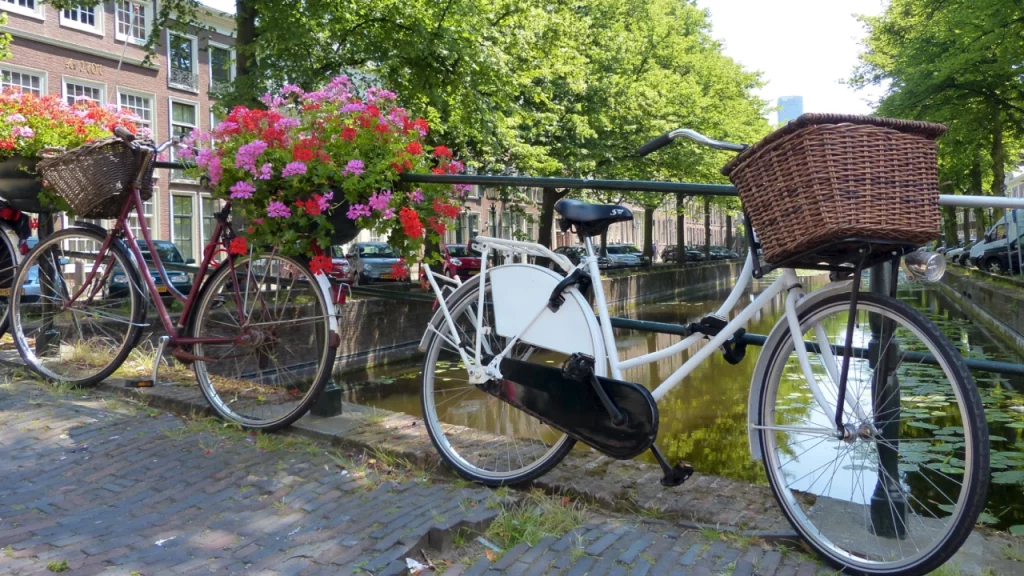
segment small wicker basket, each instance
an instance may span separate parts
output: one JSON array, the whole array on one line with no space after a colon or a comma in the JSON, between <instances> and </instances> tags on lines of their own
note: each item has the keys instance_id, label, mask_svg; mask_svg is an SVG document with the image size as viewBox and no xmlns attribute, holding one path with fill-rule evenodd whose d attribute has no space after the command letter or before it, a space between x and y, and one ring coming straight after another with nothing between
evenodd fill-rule
<instances>
[{"instance_id":1,"label":"small wicker basket","mask_svg":"<svg viewBox=\"0 0 1024 576\"><path fill-rule=\"evenodd\" d=\"M141 155L117 136L112 136L91 142L55 157L39 161L37 168L46 185L67 202L76 216L82 218L115 218L119 216L138 172ZM150 199L153 193L153 171L150 167L143 178L139 193L143 201Z\"/></svg>"},{"instance_id":2,"label":"small wicker basket","mask_svg":"<svg viewBox=\"0 0 1024 576\"><path fill-rule=\"evenodd\" d=\"M758 235L766 262L799 265L789 260L831 243L856 238L886 244L920 245L940 237L941 219L938 203L937 138L945 132L946 126L923 122L852 115L804 114L737 156L722 169L738 189L746 214Z\"/></svg>"}]
</instances>

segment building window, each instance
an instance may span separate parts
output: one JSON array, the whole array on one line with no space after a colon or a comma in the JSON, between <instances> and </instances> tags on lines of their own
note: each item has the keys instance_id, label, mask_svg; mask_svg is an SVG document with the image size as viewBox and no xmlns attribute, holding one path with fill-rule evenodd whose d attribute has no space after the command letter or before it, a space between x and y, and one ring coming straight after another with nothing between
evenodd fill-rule
<instances>
[{"instance_id":1,"label":"building window","mask_svg":"<svg viewBox=\"0 0 1024 576\"><path fill-rule=\"evenodd\" d=\"M171 128L170 135L172 137L184 138L190 134L192 130L198 127L197 121L198 117L198 104L171 100L170 105ZM171 170L171 180L182 180L189 181L188 177L180 170ZM171 156L172 162L175 158L175 152L173 148L171 150Z\"/></svg>"},{"instance_id":2,"label":"building window","mask_svg":"<svg viewBox=\"0 0 1024 576\"><path fill-rule=\"evenodd\" d=\"M75 8L65 9L60 12L60 23L62 26L74 28L101 35L103 34L102 17L102 8L98 10L96 7L79 7Z\"/></svg>"},{"instance_id":3,"label":"building window","mask_svg":"<svg viewBox=\"0 0 1024 576\"><path fill-rule=\"evenodd\" d=\"M193 245L193 203L192 196L182 195L172 195L171 217L171 234L173 242L186 259L194 258Z\"/></svg>"},{"instance_id":4,"label":"building window","mask_svg":"<svg viewBox=\"0 0 1024 576\"><path fill-rule=\"evenodd\" d=\"M222 88L233 81L235 73L234 51L226 47L216 45L211 43L208 47L210 75L210 89L217 89Z\"/></svg>"},{"instance_id":5,"label":"building window","mask_svg":"<svg viewBox=\"0 0 1024 576\"><path fill-rule=\"evenodd\" d=\"M15 88L27 93L31 93L37 96L42 96L45 91L45 77L43 73L36 73L3 67L5 68L0 68L0 87L5 88Z\"/></svg>"},{"instance_id":6,"label":"building window","mask_svg":"<svg viewBox=\"0 0 1024 576\"><path fill-rule=\"evenodd\" d=\"M3 10L35 17L43 19L43 8L42 3L38 0L0 0L0 6Z\"/></svg>"},{"instance_id":7,"label":"building window","mask_svg":"<svg viewBox=\"0 0 1024 576\"><path fill-rule=\"evenodd\" d=\"M65 99L69 105L73 105L76 101L83 100L87 100L101 103L105 101L104 94L104 85L87 82L74 79L64 79L63 94Z\"/></svg>"},{"instance_id":8,"label":"building window","mask_svg":"<svg viewBox=\"0 0 1024 576\"><path fill-rule=\"evenodd\" d=\"M208 196L202 196L200 200L201 218L201 224L202 228L201 233L204 242L209 243L216 228L216 223L215 214L222 208L222 201Z\"/></svg>"},{"instance_id":9,"label":"building window","mask_svg":"<svg viewBox=\"0 0 1024 576\"><path fill-rule=\"evenodd\" d=\"M150 133L151 137L155 134L153 123L154 119L154 104L152 96L142 94L121 92L119 90L119 104L121 108L130 111L140 118L136 123L139 127L147 129Z\"/></svg>"},{"instance_id":10,"label":"building window","mask_svg":"<svg viewBox=\"0 0 1024 576\"><path fill-rule=\"evenodd\" d=\"M138 2L129 0L115 0L116 27L115 34L116 39L138 43L143 43L147 40L148 28L147 18L148 14L147 3Z\"/></svg>"},{"instance_id":11,"label":"building window","mask_svg":"<svg viewBox=\"0 0 1024 576\"><path fill-rule=\"evenodd\" d=\"M155 201L157 190L154 190L153 196L148 200L143 202L143 209L146 226L149 231L151 238L155 238L154 223L153 217ZM129 227L136 239L142 238L138 215L133 209L129 214L128 221Z\"/></svg>"},{"instance_id":12,"label":"building window","mask_svg":"<svg viewBox=\"0 0 1024 576\"><path fill-rule=\"evenodd\" d=\"M169 64L168 75L169 86L194 92L198 92L199 87L196 62L197 42L194 37L168 33L169 38L168 45L168 60Z\"/></svg>"}]
</instances>

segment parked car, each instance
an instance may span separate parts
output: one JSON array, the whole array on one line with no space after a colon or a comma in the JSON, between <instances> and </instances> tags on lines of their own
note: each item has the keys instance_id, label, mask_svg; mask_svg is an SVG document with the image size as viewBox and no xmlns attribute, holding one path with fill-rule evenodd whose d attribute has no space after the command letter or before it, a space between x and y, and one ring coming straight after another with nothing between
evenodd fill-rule
<instances>
[{"instance_id":1,"label":"parked car","mask_svg":"<svg viewBox=\"0 0 1024 576\"><path fill-rule=\"evenodd\" d=\"M145 241L140 238L137 243L144 260L149 264L148 268L153 279L158 294L165 306L169 306L175 301L153 263L152 256ZM129 291L128 277L118 265L112 269L105 291L105 298L124 298ZM179 250L172 242L167 241L153 240L154 246L158 252L161 262L165 264L194 264L194 258L185 259ZM192 287L192 280L191 275L184 271L167 269L168 279L176 290L187 295Z\"/></svg>"},{"instance_id":2,"label":"parked car","mask_svg":"<svg viewBox=\"0 0 1024 576\"><path fill-rule=\"evenodd\" d=\"M582 246L563 246L554 250L554 252L565 256L570 260L573 265L578 265L585 254L585 248ZM606 257L598 256L598 263L599 269L604 270L611 267L611 261ZM550 266L554 269L554 264Z\"/></svg>"},{"instance_id":3,"label":"parked car","mask_svg":"<svg viewBox=\"0 0 1024 576\"><path fill-rule=\"evenodd\" d=\"M22 301L27 303L30 302L36 302L39 300L40 292L39 269L38 265L34 265L28 269L26 281L22 284Z\"/></svg>"},{"instance_id":4,"label":"parked car","mask_svg":"<svg viewBox=\"0 0 1024 576\"><path fill-rule=\"evenodd\" d=\"M969 259L970 264L984 270L991 272L1005 272L1009 270L1009 259L1008 250L1016 250L1017 238L1007 238L1008 228L1008 222L1013 235L1019 235L1024 224L1024 210L1009 211L990 228L983 239L979 240L971 249ZM1014 212L1017 212L1014 220Z\"/></svg>"},{"instance_id":5,"label":"parked car","mask_svg":"<svg viewBox=\"0 0 1024 576\"><path fill-rule=\"evenodd\" d=\"M442 271L445 276L453 278L456 276L464 280L479 273L481 266L481 254L471 249L470 246L462 244L444 244L440 253L443 259L443 264Z\"/></svg>"},{"instance_id":6,"label":"parked car","mask_svg":"<svg viewBox=\"0 0 1024 576\"><path fill-rule=\"evenodd\" d=\"M703 261L705 258L703 252L694 247L684 245L684 255L683 262L696 262ZM663 250L662 255L662 260L665 262L677 262L676 255L678 247L674 245L670 245Z\"/></svg>"},{"instance_id":7,"label":"parked car","mask_svg":"<svg viewBox=\"0 0 1024 576\"><path fill-rule=\"evenodd\" d=\"M329 276L337 281L350 284L354 283L354 271L348 260L345 258L343 246L331 246L332 265L332 269Z\"/></svg>"},{"instance_id":8,"label":"parked car","mask_svg":"<svg viewBox=\"0 0 1024 576\"><path fill-rule=\"evenodd\" d=\"M404 268L404 274L396 274L393 265L400 263L400 257L387 243L379 242L366 242L353 244L345 256L349 263L357 285L363 285L375 282L390 281L406 281L410 278L408 264L401 264Z\"/></svg>"},{"instance_id":9,"label":"parked car","mask_svg":"<svg viewBox=\"0 0 1024 576\"><path fill-rule=\"evenodd\" d=\"M650 266L653 260L649 257L644 255L642 251L633 245L625 244L609 245L609 252L612 248L621 249L623 252L635 255L640 262L641 266Z\"/></svg>"},{"instance_id":10,"label":"parked car","mask_svg":"<svg viewBox=\"0 0 1024 576\"><path fill-rule=\"evenodd\" d=\"M967 243L962 241L959 246L955 248L946 251L944 255L947 261L948 261L963 265L963 260L965 256L969 256L970 249L976 242Z\"/></svg>"},{"instance_id":11,"label":"parked car","mask_svg":"<svg viewBox=\"0 0 1024 576\"><path fill-rule=\"evenodd\" d=\"M605 252L609 260L611 267L615 268L630 267L638 267L644 264L634 251L635 247L624 245L607 245Z\"/></svg>"}]
</instances>

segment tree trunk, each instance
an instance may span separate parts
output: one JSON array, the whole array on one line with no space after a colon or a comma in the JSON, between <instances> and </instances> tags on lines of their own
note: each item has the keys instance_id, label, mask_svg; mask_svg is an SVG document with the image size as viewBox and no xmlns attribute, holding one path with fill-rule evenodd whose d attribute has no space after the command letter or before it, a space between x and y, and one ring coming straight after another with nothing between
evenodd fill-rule
<instances>
[{"instance_id":1,"label":"tree trunk","mask_svg":"<svg viewBox=\"0 0 1024 576\"><path fill-rule=\"evenodd\" d=\"M969 208L964 208L962 212L963 218L962 228L963 232L964 240L969 242L971 241L970 224L970 215L971 213Z\"/></svg>"},{"instance_id":2,"label":"tree trunk","mask_svg":"<svg viewBox=\"0 0 1024 576\"><path fill-rule=\"evenodd\" d=\"M257 101L257 90L255 70L255 44L257 11L254 0L236 0L236 13L237 39L235 43L236 53L236 81L243 79L244 85L238 86L235 93L241 97L242 103L251 104Z\"/></svg>"},{"instance_id":3,"label":"tree trunk","mask_svg":"<svg viewBox=\"0 0 1024 576\"><path fill-rule=\"evenodd\" d=\"M982 169L980 159L976 157L973 162L970 172L971 191L979 194L983 192L983 182ZM982 238L987 231L985 210L979 207L975 209L975 220L976 238Z\"/></svg>"},{"instance_id":4,"label":"tree trunk","mask_svg":"<svg viewBox=\"0 0 1024 576\"><path fill-rule=\"evenodd\" d=\"M676 261L681 263L685 261L685 233L686 219L684 210L685 200L685 195L681 193L676 193L676 209L677 213L676 226L677 230L676 247Z\"/></svg>"},{"instance_id":5,"label":"tree trunk","mask_svg":"<svg viewBox=\"0 0 1024 576\"><path fill-rule=\"evenodd\" d=\"M652 263L654 259L653 242L654 210L645 208L644 213L644 232L642 254L651 258Z\"/></svg>"},{"instance_id":6,"label":"tree trunk","mask_svg":"<svg viewBox=\"0 0 1024 576\"><path fill-rule=\"evenodd\" d=\"M705 259L710 261L711 233L711 213L710 196L703 196L704 220L704 226L705 236L704 249Z\"/></svg>"},{"instance_id":7,"label":"tree trunk","mask_svg":"<svg viewBox=\"0 0 1024 576\"><path fill-rule=\"evenodd\" d=\"M557 201L563 198L568 194L569 190L564 190L560 192L554 188L542 188L542 196L541 209L539 220L538 243L551 249L555 248L553 237L554 205ZM536 263L541 266L548 266L548 258L537 258Z\"/></svg>"},{"instance_id":8,"label":"tree trunk","mask_svg":"<svg viewBox=\"0 0 1024 576\"><path fill-rule=\"evenodd\" d=\"M733 221L731 215L726 215L725 245L726 249L731 250L733 249Z\"/></svg>"},{"instance_id":9,"label":"tree trunk","mask_svg":"<svg viewBox=\"0 0 1024 576\"><path fill-rule=\"evenodd\" d=\"M1003 116L999 108L995 108L993 113L992 126L992 146L991 150L992 170L992 181L990 189L992 196L1001 197L1005 195L1005 150L1003 140ZM994 219L998 220L1003 214L1003 209L998 208L994 210Z\"/></svg>"},{"instance_id":10,"label":"tree trunk","mask_svg":"<svg viewBox=\"0 0 1024 576\"><path fill-rule=\"evenodd\" d=\"M606 227L600 236L600 247L598 251L598 255L602 257L607 257L607 242L608 230Z\"/></svg>"},{"instance_id":11,"label":"tree trunk","mask_svg":"<svg viewBox=\"0 0 1024 576\"><path fill-rule=\"evenodd\" d=\"M945 246L950 247L954 246L959 242L957 230L956 213L955 207L948 206L942 208L943 228L945 240Z\"/></svg>"}]
</instances>

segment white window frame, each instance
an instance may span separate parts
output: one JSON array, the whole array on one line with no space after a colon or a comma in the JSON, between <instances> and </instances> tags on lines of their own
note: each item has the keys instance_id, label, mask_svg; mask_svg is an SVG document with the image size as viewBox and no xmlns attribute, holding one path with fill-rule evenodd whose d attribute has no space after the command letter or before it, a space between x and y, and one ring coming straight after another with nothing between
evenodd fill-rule
<instances>
[{"instance_id":1,"label":"white window frame","mask_svg":"<svg viewBox=\"0 0 1024 576\"><path fill-rule=\"evenodd\" d=\"M155 240L157 239L156 234L158 227L158 196L159 188L154 186L152 198L143 202L144 208L147 204L151 207L150 222L148 225L150 237ZM129 212L127 220L133 234L137 240L142 239L141 231L141 227L137 226L132 226L132 221L138 219L138 215L134 209Z\"/></svg>"},{"instance_id":2,"label":"white window frame","mask_svg":"<svg viewBox=\"0 0 1024 576\"><path fill-rule=\"evenodd\" d=\"M169 241L177 247L175 243L175 224L174 197L185 197L189 198L192 206L191 217L192 222L190 234L192 239L192 247L193 253L189 254L182 253L185 259L197 257L194 253L197 248L196 238L197 220L197 194L193 192L171 190L168 196L169 204Z\"/></svg>"},{"instance_id":3,"label":"white window frame","mask_svg":"<svg viewBox=\"0 0 1024 576\"><path fill-rule=\"evenodd\" d=\"M166 54L168 87L184 91L196 93L200 92L199 88L200 64L198 50L198 38L194 35L178 33L167 29ZM197 80L195 89L183 85L172 83L171 46L171 36L175 36L190 39L192 47L192 64L193 72L196 76Z\"/></svg>"},{"instance_id":4,"label":"white window frame","mask_svg":"<svg viewBox=\"0 0 1024 576\"><path fill-rule=\"evenodd\" d=\"M215 204L221 200L208 193L199 193L197 202L199 215L198 222L198 237L201 246L205 247L209 240L206 237L205 222L207 215L203 209L203 200L213 200ZM213 219L212 224L215 230L216 224L216 219L212 217L221 210L215 206L213 214L209 215ZM221 201L221 207L223 207L223 201Z\"/></svg>"},{"instance_id":5,"label":"white window frame","mask_svg":"<svg viewBox=\"0 0 1024 576\"><path fill-rule=\"evenodd\" d=\"M37 76L41 78L41 91L40 96L45 96L48 92L48 74L45 70L40 70L13 65L4 62L0 64L0 72L4 71Z\"/></svg>"},{"instance_id":6,"label":"white window frame","mask_svg":"<svg viewBox=\"0 0 1024 576\"><path fill-rule=\"evenodd\" d=\"M155 94L117 86L116 88L117 106L121 109L125 109L121 101L121 95L133 96L139 98L147 98L150 102L150 110L152 118L148 121L150 130L154 140L159 140L158 135L158 129L157 122L158 118L157 99Z\"/></svg>"},{"instance_id":7,"label":"white window frame","mask_svg":"<svg viewBox=\"0 0 1024 576\"><path fill-rule=\"evenodd\" d=\"M168 140L174 136L173 104L175 103L191 105L195 107L195 124L192 129L201 129L201 109L200 102L196 101L172 97L168 97ZM186 178L174 178L174 172L172 169L170 181L175 182L195 184L197 180ZM174 156L173 148L171 154L172 160Z\"/></svg>"},{"instance_id":8,"label":"white window frame","mask_svg":"<svg viewBox=\"0 0 1024 576\"><path fill-rule=\"evenodd\" d=\"M82 31L102 37L104 36L104 23L103 21L105 9L104 2L92 7L94 16L94 25L91 26L65 17L64 10L58 10L58 18L60 26L74 29ZM77 10L82 8L74 8Z\"/></svg>"},{"instance_id":9,"label":"white window frame","mask_svg":"<svg viewBox=\"0 0 1024 576\"><path fill-rule=\"evenodd\" d=\"M20 14L41 20L45 20L45 11L41 0L35 0L34 4L36 8L32 9L20 6L17 4L17 0L0 0L0 10L12 13Z\"/></svg>"},{"instance_id":10,"label":"white window frame","mask_svg":"<svg viewBox=\"0 0 1024 576\"><path fill-rule=\"evenodd\" d=\"M211 89L213 86L213 75L212 52L211 47L227 50L229 53L231 61L230 66L230 81L233 82L236 77L236 51L233 46L227 45L212 41L208 41L207 52L208 74Z\"/></svg>"},{"instance_id":11,"label":"white window frame","mask_svg":"<svg viewBox=\"0 0 1024 576\"><path fill-rule=\"evenodd\" d=\"M124 34L119 31L118 10L117 3L122 0L115 0L113 6L113 15L115 39L121 41L127 42L139 45L143 45L148 41L149 29L154 15L154 3L150 0L123 0L133 4L143 6L145 10L143 30L144 39L140 40L131 35Z\"/></svg>"},{"instance_id":12,"label":"white window frame","mask_svg":"<svg viewBox=\"0 0 1024 576\"><path fill-rule=\"evenodd\" d=\"M84 87L100 89L100 98L96 101L100 104L106 104L106 83L92 81L72 76L62 75L61 88L61 96L63 101L67 103L68 94L67 87L68 83L76 84Z\"/></svg>"}]
</instances>

